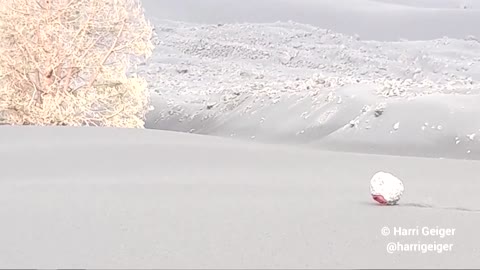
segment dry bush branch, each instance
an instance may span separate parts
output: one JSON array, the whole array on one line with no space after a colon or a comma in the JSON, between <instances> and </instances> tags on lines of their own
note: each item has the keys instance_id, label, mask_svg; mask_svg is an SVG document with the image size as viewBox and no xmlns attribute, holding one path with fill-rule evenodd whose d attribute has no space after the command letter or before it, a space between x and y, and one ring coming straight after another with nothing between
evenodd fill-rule
<instances>
[{"instance_id":1,"label":"dry bush branch","mask_svg":"<svg viewBox=\"0 0 480 270\"><path fill-rule=\"evenodd\" d=\"M141 78L127 76L128 65L150 56L153 48L151 41L153 27L145 19L139 0L3 0L0 4L0 123L23 125L27 124L42 125L84 125L130 127L143 127L143 121L148 109L148 94L145 82Z\"/></svg>"}]
</instances>

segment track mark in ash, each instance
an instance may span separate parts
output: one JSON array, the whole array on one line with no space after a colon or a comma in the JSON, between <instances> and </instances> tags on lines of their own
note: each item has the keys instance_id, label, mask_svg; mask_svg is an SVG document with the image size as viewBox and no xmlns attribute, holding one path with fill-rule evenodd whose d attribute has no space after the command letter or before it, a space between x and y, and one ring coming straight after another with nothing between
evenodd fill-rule
<instances>
[{"instance_id":1,"label":"track mark in ash","mask_svg":"<svg viewBox=\"0 0 480 270\"><path fill-rule=\"evenodd\" d=\"M406 207L426 208L432 209L445 210L456 211L467 212L480 213L480 210L478 209L474 209L462 207L440 207L428 204L416 203L408 203L404 204L401 204L397 206Z\"/></svg>"}]
</instances>

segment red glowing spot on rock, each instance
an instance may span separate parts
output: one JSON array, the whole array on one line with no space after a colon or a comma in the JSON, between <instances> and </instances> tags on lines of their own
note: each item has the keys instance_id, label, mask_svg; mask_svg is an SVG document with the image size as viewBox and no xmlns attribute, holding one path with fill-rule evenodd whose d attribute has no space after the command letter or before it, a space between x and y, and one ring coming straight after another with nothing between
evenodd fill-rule
<instances>
[{"instance_id":1,"label":"red glowing spot on rock","mask_svg":"<svg viewBox=\"0 0 480 270\"><path fill-rule=\"evenodd\" d=\"M372 195L373 199L379 203L383 205L386 205L388 203L382 195Z\"/></svg>"}]
</instances>

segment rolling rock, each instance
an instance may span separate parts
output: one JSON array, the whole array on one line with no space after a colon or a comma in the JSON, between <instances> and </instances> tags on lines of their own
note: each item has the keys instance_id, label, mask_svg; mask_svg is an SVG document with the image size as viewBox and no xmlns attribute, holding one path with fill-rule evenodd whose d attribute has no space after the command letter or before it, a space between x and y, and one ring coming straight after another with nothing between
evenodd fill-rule
<instances>
[{"instance_id":1,"label":"rolling rock","mask_svg":"<svg viewBox=\"0 0 480 270\"><path fill-rule=\"evenodd\" d=\"M404 190L404 186L401 180L391 174L383 172L377 172L372 178L370 184L370 188L371 194L374 200L383 205L395 205L400 199L402 195Z\"/></svg>"}]
</instances>

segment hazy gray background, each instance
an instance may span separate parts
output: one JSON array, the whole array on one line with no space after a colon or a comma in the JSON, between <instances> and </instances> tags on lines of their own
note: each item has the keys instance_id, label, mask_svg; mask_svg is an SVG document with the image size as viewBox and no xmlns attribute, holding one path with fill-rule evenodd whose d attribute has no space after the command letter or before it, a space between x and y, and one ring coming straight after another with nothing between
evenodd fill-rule
<instances>
[{"instance_id":1,"label":"hazy gray background","mask_svg":"<svg viewBox=\"0 0 480 270\"><path fill-rule=\"evenodd\" d=\"M297 22L310 24L348 34L359 34L362 38L369 39L396 40L400 38L413 39L428 39L446 36L454 38L462 38L468 35L480 36L480 28L470 22L480 16L480 1L474 0L370 0L243 0L142 0L147 12L150 16L161 19L167 19L203 23L263 22L269 22L293 20ZM468 6L467 12L461 8L464 2Z\"/></svg>"}]
</instances>

